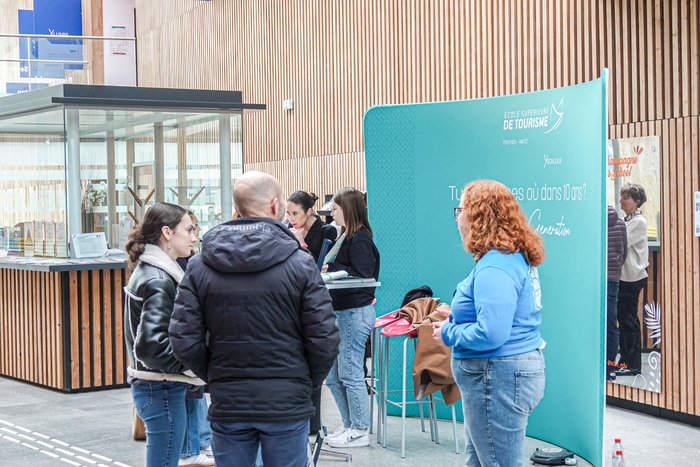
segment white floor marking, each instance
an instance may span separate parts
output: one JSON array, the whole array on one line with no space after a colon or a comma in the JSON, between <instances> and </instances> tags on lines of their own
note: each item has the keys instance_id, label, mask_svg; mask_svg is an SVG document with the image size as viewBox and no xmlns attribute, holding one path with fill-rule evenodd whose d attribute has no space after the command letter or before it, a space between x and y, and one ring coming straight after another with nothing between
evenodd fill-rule
<instances>
[{"instance_id":1,"label":"white floor marking","mask_svg":"<svg viewBox=\"0 0 700 467\"><path fill-rule=\"evenodd\" d=\"M40 452L54 458L58 458L61 457L53 453L43 450L40 451Z\"/></svg>"},{"instance_id":2,"label":"white floor marking","mask_svg":"<svg viewBox=\"0 0 700 467\"><path fill-rule=\"evenodd\" d=\"M18 438L22 438L71 457L71 459L59 456L61 455L45 450L5 434L0 434L0 438L16 443L69 464L80 467L85 467L84 465L73 460L72 459L78 459L85 462L88 466L97 465L97 467L111 467L104 464L97 464L97 461L76 454L68 450L57 447L49 443L39 440L5 427L0 427L0 430L14 435ZM56 439L51 437L11 423L4 420L0 420L1 425L2 424L24 432L29 433L64 447L99 459L107 462L111 462L120 467L131 467L129 465L115 461L109 458Z\"/></svg>"},{"instance_id":3,"label":"white floor marking","mask_svg":"<svg viewBox=\"0 0 700 467\"><path fill-rule=\"evenodd\" d=\"M79 466L82 465L78 463L65 458L60 458L59 460L70 464L75 466Z\"/></svg>"},{"instance_id":4,"label":"white floor marking","mask_svg":"<svg viewBox=\"0 0 700 467\"><path fill-rule=\"evenodd\" d=\"M75 454L69 451L61 449L62 448L55 448L56 451L66 454L70 456L75 456Z\"/></svg>"}]
</instances>

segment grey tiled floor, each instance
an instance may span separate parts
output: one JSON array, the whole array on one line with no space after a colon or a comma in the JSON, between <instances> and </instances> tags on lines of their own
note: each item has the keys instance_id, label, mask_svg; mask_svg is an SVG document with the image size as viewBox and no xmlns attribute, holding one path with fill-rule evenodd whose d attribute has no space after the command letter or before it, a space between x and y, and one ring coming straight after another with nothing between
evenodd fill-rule
<instances>
[{"instance_id":1,"label":"grey tiled floor","mask_svg":"<svg viewBox=\"0 0 700 467\"><path fill-rule=\"evenodd\" d=\"M142 467L145 463L145 443L132 440L130 430L132 404L129 390L125 389L79 394L66 394L0 377L0 466L63 467L70 465L120 467ZM615 408L608 408L606 414L606 428L610 438L622 437L628 466L695 465L694 457L700 445L700 429ZM440 422L440 445L430 442L430 433L421 433L419 420L408 420L406 459L400 459L400 418L390 416L386 450L381 448L373 434L371 447L345 450L353 455L353 464L372 466L397 465L423 467L427 465L462 466L465 461L464 455L463 426L459 424L460 454L455 454L451 423ZM324 388L323 401L323 420L330 430L340 424L339 415L328 390ZM538 440L528 439L524 453L525 465L532 465L527 459L536 447L550 446ZM335 459L321 458L320 466L347 465ZM579 461L579 465L589 465L583 461Z\"/></svg>"}]
</instances>

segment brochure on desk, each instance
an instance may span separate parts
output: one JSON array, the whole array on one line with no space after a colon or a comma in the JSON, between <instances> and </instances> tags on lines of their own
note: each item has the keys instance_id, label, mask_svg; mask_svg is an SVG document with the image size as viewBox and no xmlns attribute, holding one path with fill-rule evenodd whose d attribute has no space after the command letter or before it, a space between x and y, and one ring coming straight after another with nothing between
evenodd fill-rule
<instances>
[{"instance_id":1,"label":"brochure on desk","mask_svg":"<svg viewBox=\"0 0 700 467\"><path fill-rule=\"evenodd\" d=\"M71 246L73 257L77 259L86 258L95 258L105 256L108 250L105 233L102 232L93 233L75 234L71 236Z\"/></svg>"}]
</instances>

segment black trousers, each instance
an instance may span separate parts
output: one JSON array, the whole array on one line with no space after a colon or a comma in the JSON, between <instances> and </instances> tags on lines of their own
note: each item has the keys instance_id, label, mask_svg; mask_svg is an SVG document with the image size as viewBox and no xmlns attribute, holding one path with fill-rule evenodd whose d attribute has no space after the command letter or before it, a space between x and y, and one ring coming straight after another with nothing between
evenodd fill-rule
<instances>
[{"instance_id":1,"label":"black trousers","mask_svg":"<svg viewBox=\"0 0 700 467\"><path fill-rule=\"evenodd\" d=\"M617 309L617 316L619 327L620 360L618 365L622 368L626 368L637 371L641 370L641 328L638 316L638 306L640 293L647 282L647 278L634 282L619 281L619 287Z\"/></svg>"}]
</instances>

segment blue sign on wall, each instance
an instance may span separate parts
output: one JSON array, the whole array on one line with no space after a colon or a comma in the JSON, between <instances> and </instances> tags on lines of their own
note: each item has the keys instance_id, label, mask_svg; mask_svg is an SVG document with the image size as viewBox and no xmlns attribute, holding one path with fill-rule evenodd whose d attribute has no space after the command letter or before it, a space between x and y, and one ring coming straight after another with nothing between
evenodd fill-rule
<instances>
[{"instance_id":1,"label":"blue sign on wall","mask_svg":"<svg viewBox=\"0 0 700 467\"><path fill-rule=\"evenodd\" d=\"M82 11L81 0L34 0L34 10L18 10L19 34L54 35L58 37L64 35L82 35ZM20 39L20 58L66 61L83 61L83 49L82 40L58 39L43 39L31 38L31 57L28 53L26 39ZM65 78L65 69L83 69L83 64L59 63L31 63L31 76L41 78L54 78L61 79ZM30 72L28 62L20 62L20 77L30 77Z\"/></svg>"}]
</instances>

